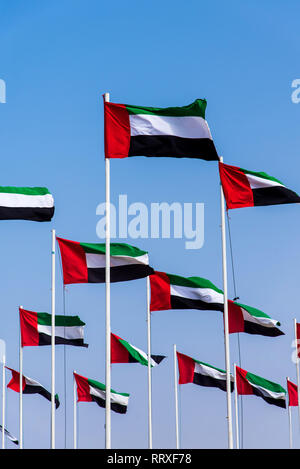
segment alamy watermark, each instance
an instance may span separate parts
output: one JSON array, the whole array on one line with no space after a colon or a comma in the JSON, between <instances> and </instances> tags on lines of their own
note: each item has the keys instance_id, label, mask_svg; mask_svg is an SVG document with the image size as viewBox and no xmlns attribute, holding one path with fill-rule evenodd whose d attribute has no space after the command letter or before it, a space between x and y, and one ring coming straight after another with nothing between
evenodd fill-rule
<instances>
[{"instance_id":1,"label":"alamy watermark","mask_svg":"<svg viewBox=\"0 0 300 469\"><path fill-rule=\"evenodd\" d=\"M0 103L6 103L6 84L4 80L2 79L0 79Z\"/></svg>"},{"instance_id":2,"label":"alamy watermark","mask_svg":"<svg viewBox=\"0 0 300 469\"><path fill-rule=\"evenodd\" d=\"M293 103L298 104L300 101L300 79L294 79L292 82L291 87L294 88L295 88L291 95L291 99Z\"/></svg>"},{"instance_id":3,"label":"alamy watermark","mask_svg":"<svg viewBox=\"0 0 300 469\"><path fill-rule=\"evenodd\" d=\"M204 203L184 203L174 202L170 204L166 202L152 202L149 208L144 202L135 202L128 205L127 194L119 194L118 207L111 203L110 206L110 227L111 239L117 238L124 239L128 238L135 239L142 238L185 239L185 249L199 249L203 247L204 243ZM96 230L97 236L101 239L105 239L106 219L106 202L99 204L96 209L96 214L102 217L97 223Z\"/></svg>"}]
</instances>

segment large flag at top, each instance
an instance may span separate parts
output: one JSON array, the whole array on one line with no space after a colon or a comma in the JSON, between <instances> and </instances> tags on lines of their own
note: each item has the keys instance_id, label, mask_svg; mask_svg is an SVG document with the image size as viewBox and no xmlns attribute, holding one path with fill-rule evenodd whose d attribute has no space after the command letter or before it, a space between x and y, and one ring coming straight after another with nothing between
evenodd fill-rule
<instances>
[{"instance_id":1,"label":"large flag at top","mask_svg":"<svg viewBox=\"0 0 300 469\"><path fill-rule=\"evenodd\" d=\"M158 157L197 158L207 160L219 160L205 116L207 103L205 99L196 99L192 104L180 107L157 108L104 102L105 126L105 158L123 158L135 156Z\"/></svg>"},{"instance_id":2,"label":"large flag at top","mask_svg":"<svg viewBox=\"0 0 300 469\"><path fill-rule=\"evenodd\" d=\"M139 363L143 365L148 366L148 355L143 351L139 349L115 334L111 333L111 363ZM151 355L151 367L158 365L166 357L163 355Z\"/></svg>"},{"instance_id":3,"label":"large flag at top","mask_svg":"<svg viewBox=\"0 0 300 469\"><path fill-rule=\"evenodd\" d=\"M229 165L219 162L219 167L220 177L226 202L227 208L232 209L246 207L275 205L279 204L300 203L300 197L294 192L286 187L283 183L264 172L256 172Z\"/></svg>"},{"instance_id":4,"label":"large flag at top","mask_svg":"<svg viewBox=\"0 0 300 469\"><path fill-rule=\"evenodd\" d=\"M239 395L255 395L260 397L268 403L284 408L286 408L286 390L280 385L248 372L236 366L236 379L237 391Z\"/></svg>"},{"instance_id":5,"label":"large flag at top","mask_svg":"<svg viewBox=\"0 0 300 469\"><path fill-rule=\"evenodd\" d=\"M183 277L176 275L156 271L150 277L151 297L150 310L154 311L176 309L188 309L211 310L223 311L224 307L224 299L222 290L216 287L213 283L206 279L198 277Z\"/></svg>"},{"instance_id":6,"label":"large flag at top","mask_svg":"<svg viewBox=\"0 0 300 469\"><path fill-rule=\"evenodd\" d=\"M14 220L18 219L41 222L47 221L51 221L54 214L54 200L48 189L44 187L24 187L0 186L0 220Z\"/></svg>"},{"instance_id":7,"label":"large flag at top","mask_svg":"<svg viewBox=\"0 0 300 469\"><path fill-rule=\"evenodd\" d=\"M105 243L83 243L57 238L61 253L64 284L87 283L105 283L105 251L106 253ZM133 246L123 243L110 243L110 282L117 282L137 279L146 277L154 272L149 265L148 253Z\"/></svg>"}]
</instances>

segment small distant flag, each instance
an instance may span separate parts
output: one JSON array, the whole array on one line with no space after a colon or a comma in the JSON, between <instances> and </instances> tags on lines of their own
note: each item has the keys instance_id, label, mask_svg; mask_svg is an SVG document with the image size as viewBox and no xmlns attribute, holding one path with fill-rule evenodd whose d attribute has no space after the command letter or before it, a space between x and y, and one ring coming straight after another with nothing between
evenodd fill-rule
<instances>
[{"instance_id":1,"label":"small distant flag","mask_svg":"<svg viewBox=\"0 0 300 469\"><path fill-rule=\"evenodd\" d=\"M255 395L264 399L267 403L284 408L286 408L286 390L280 385L248 372L236 366L236 379L237 391L239 395Z\"/></svg>"},{"instance_id":2,"label":"small distant flag","mask_svg":"<svg viewBox=\"0 0 300 469\"><path fill-rule=\"evenodd\" d=\"M280 181L264 172L256 172L229 165L219 162L219 167L220 177L226 202L227 208L232 209L246 207L275 205L279 204L300 203L300 197L296 193L289 189Z\"/></svg>"},{"instance_id":3,"label":"small distant flag","mask_svg":"<svg viewBox=\"0 0 300 469\"><path fill-rule=\"evenodd\" d=\"M74 372L74 376L76 381L77 387L77 392L78 402L82 401L85 402L96 402L100 407L104 408L106 399L106 389L105 385L101 383L91 379L86 378ZM121 413L122 414L126 413L129 399L129 394L125 393L119 393L111 389L111 410L117 413Z\"/></svg>"},{"instance_id":4,"label":"small distant flag","mask_svg":"<svg viewBox=\"0 0 300 469\"><path fill-rule=\"evenodd\" d=\"M60 249L62 261L64 284L89 283L105 283L105 251L106 253L105 243L81 243L60 238L57 239ZM146 277L154 272L149 265L148 253L133 246L123 243L110 243L110 282L118 282L132 280Z\"/></svg>"},{"instance_id":5,"label":"small distant flag","mask_svg":"<svg viewBox=\"0 0 300 469\"><path fill-rule=\"evenodd\" d=\"M148 355L144 352L121 338L115 334L111 333L111 363L139 363L143 365L148 366ZM162 355L151 355L151 367L158 365L166 357Z\"/></svg>"},{"instance_id":6,"label":"small distant flag","mask_svg":"<svg viewBox=\"0 0 300 469\"><path fill-rule=\"evenodd\" d=\"M206 363L201 362L181 353L177 352L178 365L179 371L179 384L193 383L199 385L209 387L216 387L224 391L228 390L227 389L226 378L226 371L215 367ZM232 375L230 376L231 382L231 393L234 388L234 379Z\"/></svg>"},{"instance_id":7,"label":"small distant flag","mask_svg":"<svg viewBox=\"0 0 300 469\"><path fill-rule=\"evenodd\" d=\"M24 187L0 186L0 220L14 220L18 219L41 222L47 221L51 221L54 214L54 200L48 189L44 187Z\"/></svg>"},{"instance_id":8,"label":"small distant flag","mask_svg":"<svg viewBox=\"0 0 300 469\"><path fill-rule=\"evenodd\" d=\"M51 393L44 388L40 383L34 380L23 375L22 380L23 384L22 393L25 394L39 394L44 397L51 402ZM8 383L7 387L19 393L20 391L20 373L8 367L5 367L12 372L12 380ZM60 404L58 395L56 393L55 397L55 401L56 409L58 408Z\"/></svg>"},{"instance_id":9,"label":"small distant flag","mask_svg":"<svg viewBox=\"0 0 300 469\"><path fill-rule=\"evenodd\" d=\"M288 404L290 406L298 406L298 390L297 385L292 382L288 379L287 380L287 388L289 401Z\"/></svg>"},{"instance_id":10,"label":"small distant flag","mask_svg":"<svg viewBox=\"0 0 300 469\"><path fill-rule=\"evenodd\" d=\"M205 99L196 99L191 105L179 107L158 108L119 104L108 102L104 102L105 130L105 158L124 158L136 156L156 157L197 158L205 160L219 160L205 115L207 103Z\"/></svg>"},{"instance_id":11,"label":"small distant flag","mask_svg":"<svg viewBox=\"0 0 300 469\"><path fill-rule=\"evenodd\" d=\"M7 429L4 429L4 433L7 438L15 444L18 445L19 443L18 439L11 434ZM0 427L0 431L3 432L3 428L1 424Z\"/></svg>"}]
</instances>

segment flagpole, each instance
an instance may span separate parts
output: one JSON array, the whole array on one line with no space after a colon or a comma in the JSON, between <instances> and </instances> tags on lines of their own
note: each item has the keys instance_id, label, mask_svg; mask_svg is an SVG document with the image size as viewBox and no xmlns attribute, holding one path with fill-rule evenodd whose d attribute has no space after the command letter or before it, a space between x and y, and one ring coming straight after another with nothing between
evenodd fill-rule
<instances>
[{"instance_id":1,"label":"flagpole","mask_svg":"<svg viewBox=\"0 0 300 469\"><path fill-rule=\"evenodd\" d=\"M174 380L175 400L175 411L176 439L176 449L180 449L179 440L179 419L178 414L179 416L178 409L178 386L177 367L177 362L176 364L177 358L177 353L176 344L173 345L174 355Z\"/></svg>"},{"instance_id":2,"label":"flagpole","mask_svg":"<svg viewBox=\"0 0 300 469\"><path fill-rule=\"evenodd\" d=\"M52 245L51 258L52 262L51 283L51 449L55 449L55 246L56 234L54 228L52 231Z\"/></svg>"},{"instance_id":3,"label":"flagpole","mask_svg":"<svg viewBox=\"0 0 300 469\"><path fill-rule=\"evenodd\" d=\"M23 450L23 378L23 350L21 338L21 323L20 326L20 332L19 337L20 335L19 346L19 371L20 375L19 380L19 433L19 448ZM20 306L21 309L23 309L23 306Z\"/></svg>"},{"instance_id":4,"label":"flagpole","mask_svg":"<svg viewBox=\"0 0 300 469\"><path fill-rule=\"evenodd\" d=\"M293 445L292 442L292 426L291 411L291 407L288 401L288 406L287 404L288 410L289 428L289 447L291 450ZM287 377L287 387L288 385L289 377Z\"/></svg>"},{"instance_id":5,"label":"flagpole","mask_svg":"<svg viewBox=\"0 0 300 469\"><path fill-rule=\"evenodd\" d=\"M240 449L239 438L239 423L238 404L238 397L237 388L236 369L236 364L234 364L234 385L235 403L235 414L236 432L236 449Z\"/></svg>"},{"instance_id":6,"label":"flagpole","mask_svg":"<svg viewBox=\"0 0 300 469\"><path fill-rule=\"evenodd\" d=\"M5 391L6 393L5 384L5 373L6 357L4 353L3 357L2 366L2 449L5 449L5 410L6 396Z\"/></svg>"},{"instance_id":7,"label":"flagpole","mask_svg":"<svg viewBox=\"0 0 300 469\"><path fill-rule=\"evenodd\" d=\"M148 366L148 445L149 449L152 449L152 379L151 372L152 374L151 367L151 324L150 301L150 280L149 276L146 277L147 287L147 344Z\"/></svg>"},{"instance_id":8,"label":"flagpole","mask_svg":"<svg viewBox=\"0 0 300 469\"><path fill-rule=\"evenodd\" d=\"M105 157L105 164L106 208L106 240L105 238L106 252L105 282L106 288L106 367L105 380L106 392L105 415L105 445L106 449L111 449L111 336L110 313L110 159ZM104 93L104 101L109 103L110 97L109 93Z\"/></svg>"},{"instance_id":9,"label":"flagpole","mask_svg":"<svg viewBox=\"0 0 300 469\"><path fill-rule=\"evenodd\" d=\"M231 393L230 358L229 330L228 321L228 305L227 282L227 271L226 248L226 237L225 214L225 203L223 189L220 181L221 209L221 220L222 242L222 253L223 275L224 306L224 331L225 353L226 377L227 405L227 415L228 437L228 448L233 450L232 414ZM223 157L220 157L220 161L223 162Z\"/></svg>"},{"instance_id":10,"label":"flagpole","mask_svg":"<svg viewBox=\"0 0 300 469\"><path fill-rule=\"evenodd\" d=\"M75 369L73 372L73 426L74 424L73 433L74 445L74 449L77 449L77 409L76 390L76 382L74 373L76 373Z\"/></svg>"},{"instance_id":11,"label":"flagpole","mask_svg":"<svg viewBox=\"0 0 300 469\"><path fill-rule=\"evenodd\" d=\"M296 367L297 383L298 401L298 407L299 421L299 425L300 423L300 383L299 364L298 350L297 327L297 322L295 318L294 321L294 329L295 335L296 353Z\"/></svg>"}]
</instances>

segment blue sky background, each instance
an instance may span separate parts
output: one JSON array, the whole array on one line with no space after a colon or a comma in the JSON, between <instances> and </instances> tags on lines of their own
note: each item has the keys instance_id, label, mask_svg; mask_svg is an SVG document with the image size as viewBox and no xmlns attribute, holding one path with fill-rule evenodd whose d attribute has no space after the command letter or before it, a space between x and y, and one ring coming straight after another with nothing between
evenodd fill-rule
<instances>
[{"instance_id":1,"label":"blue sky background","mask_svg":"<svg viewBox=\"0 0 300 469\"><path fill-rule=\"evenodd\" d=\"M1 185L46 185L55 196L56 212L52 223L43 224L21 221L2 221L0 233L1 284L0 307L1 336L7 343L7 365L18 370L18 305L37 311L50 311L51 247L51 229L55 228L59 236L78 241L98 242L96 206L105 199L102 92L111 92L111 101L160 107L190 104L195 98L207 98L207 118L218 151L228 163L271 174L299 193L300 106L291 102L291 82L299 76L299 3L295 1L209 1L119 1L101 2L94 0L12 1L0 0L1 77L7 84L7 104L0 104ZM235 210L230 213L238 292L242 302L261 309L280 321L286 335L275 339L241 334L242 364L245 369L286 386L286 375L295 381L295 366L291 360L294 316L300 320L299 303L300 253L299 248L300 208L296 205ZM191 160L133 158L111 162L111 200L117 204L119 194L128 194L128 203L139 202L200 202L205 203L205 243L201 250L186 250L182 239L128 239L127 242L149 251L151 264L155 269L185 276L204 276L222 288L220 211L217 163ZM172 347L175 342L179 351L218 367L224 367L224 347L220 312L167 311L152 313L152 353L168 355L168 359L153 371L153 444L156 449L175 447L175 428ZM65 410L67 414L67 447L72 448L73 424L72 370L101 382L105 381L105 285L71 285L66 290L66 312L78 315L86 322L87 349L67 348L67 408L64 404L63 346L56 347L56 385L62 404L56 413L57 448L64 448ZM189 384L180 387L182 448L223 448L227 446L226 419L226 393ZM112 414L112 446L116 448L147 448L147 368L137 365L112 365L112 387L118 391L131 393L127 415ZM112 331L146 351L146 279L112 285ZM244 444L246 448L288 448L288 417L285 411L252 396L244 398ZM50 403L39 396L24 396L24 448L48 448L50 440ZM79 403L79 448L104 448L104 410L93 404ZM51 347L24 349L24 374L39 381L50 390ZM18 394L7 390L7 428L18 436ZM57 261L57 314L63 311L61 270ZM293 409L295 446L300 447L296 408ZM237 361L237 336L231 337L231 362ZM229 295L233 298L233 284L229 265Z\"/></svg>"}]
</instances>

